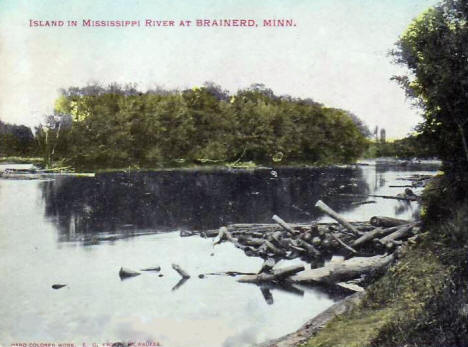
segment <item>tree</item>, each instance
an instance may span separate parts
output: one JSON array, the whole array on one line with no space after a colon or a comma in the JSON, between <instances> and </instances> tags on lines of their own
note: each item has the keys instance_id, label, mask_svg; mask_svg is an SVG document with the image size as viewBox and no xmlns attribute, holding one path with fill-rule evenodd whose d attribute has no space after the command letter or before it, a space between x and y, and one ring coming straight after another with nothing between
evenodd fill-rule
<instances>
[{"instance_id":1,"label":"tree","mask_svg":"<svg viewBox=\"0 0 468 347\"><path fill-rule=\"evenodd\" d=\"M405 88L408 94L424 112L424 122L417 128L438 145L439 155L451 169L464 171L468 170L468 148L467 139L468 103L468 2L464 0L444 0L438 6L431 8L415 19L397 43L397 47L392 53L396 62L407 66L410 72L408 75L394 77Z\"/></svg>"}]
</instances>

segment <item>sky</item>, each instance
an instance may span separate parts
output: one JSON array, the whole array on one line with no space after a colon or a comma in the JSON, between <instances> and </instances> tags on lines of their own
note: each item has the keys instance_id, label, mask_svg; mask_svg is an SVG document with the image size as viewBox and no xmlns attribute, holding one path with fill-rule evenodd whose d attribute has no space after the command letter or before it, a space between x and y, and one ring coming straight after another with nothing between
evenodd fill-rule
<instances>
[{"instance_id":1,"label":"sky","mask_svg":"<svg viewBox=\"0 0 468 347\"><path fill-rule=\"evenodd\" d=\"M89 83L136 83L141 90L158 86L183 89L202 85L206 81L213 81L234 93L254 83L263 83L277 94L305 98L309 97L328 106L346 109L356 114L372 129L376 126L386 129L388 138L398 138L406 136L420 120L419 112L405 97L404 91L390 77L406 72L404 68L393 64L388 54L411 20L427 8L436 4L435 0L133 0L0 0L0 119L6 122L33 126L39 124L46 113L51 113L60 88L85 85ZM255 19L258 26L253 28L231 27L198 27L193 24L196 19ZM91 28L81 26L83 19L100 20L140 20L142 26L130 28L95 27ZM294 27L263 27L263 19L284 19L294 20ZM30 27L30 20L64 20L64 27ZM145 19L175 21L175 27L144 27ZM180 19L193 21L190 27L178 27ZM78 20L78 27L66 26L68 20Z\"/></svg>"}]
</instances>

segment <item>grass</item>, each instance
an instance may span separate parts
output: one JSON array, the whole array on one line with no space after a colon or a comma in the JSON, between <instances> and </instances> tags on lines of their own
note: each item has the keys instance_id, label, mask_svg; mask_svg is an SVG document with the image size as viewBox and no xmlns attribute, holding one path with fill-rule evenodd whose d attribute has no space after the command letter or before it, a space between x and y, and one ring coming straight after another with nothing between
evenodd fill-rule
<instances>
[{"instance_id":1,"label":"grass","mask_svg":"<svg viewBox=\"0 0 468 347\"><path fill-rule=\"evenodd\" d=\"M453 268L445 266L439 259L438 254L429 248L420 246L418 248L408 249L398 264L390 269L384 276L368 289L367 294L362 303L349 313L335 319L314 337L304 346L313 347L356 347L373 346L373 342L377 340L384 330L393 325L416 320L423 311L425 306L429 299L441 292L446 282L453 272Z\"/></svg>"}]
</instances>

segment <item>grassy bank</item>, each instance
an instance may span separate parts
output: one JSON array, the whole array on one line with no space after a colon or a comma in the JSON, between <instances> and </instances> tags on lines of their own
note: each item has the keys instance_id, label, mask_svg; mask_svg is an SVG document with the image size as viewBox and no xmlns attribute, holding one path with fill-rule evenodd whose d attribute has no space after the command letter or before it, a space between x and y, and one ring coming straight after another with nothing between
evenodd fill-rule
<instances>
[{"instance_id":1,"label":"grassy bank","mask_svg":"<svg viewBox=\"0 0 468 347\"><path fill-rule=\"evenodd\" d=\"M468 234L468 202L455 204L448 194L438 194L442 191L448 192L447 183L442 178L425 191L425 205L427 212L424 222L425 232L418 243L403 250L400 261L395 265L379 280L368 288L366 296L360 304L350 312L333 320L322 330L308 341L305 346L323 347L328 346L332 347L399 346L468 346L468 248L467 244Z\"/></svg>"}]
</instances>

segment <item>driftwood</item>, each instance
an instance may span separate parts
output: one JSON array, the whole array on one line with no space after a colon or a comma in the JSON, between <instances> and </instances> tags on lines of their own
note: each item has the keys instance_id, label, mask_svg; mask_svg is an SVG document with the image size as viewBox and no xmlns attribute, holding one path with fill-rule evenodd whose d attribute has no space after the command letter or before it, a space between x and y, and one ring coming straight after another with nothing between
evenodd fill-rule
<instances>
[{"instance_id":1,"label":"driftwood","mask_svg":"<svg viewBox=\"0 0 468 347\"><path fill-rule=\"evenodd\" d=\"M186 272L178 265L176 264L172 264L172 268L177 272L178 272L180 276L184 279L186 279L190 278L190 275Z\"/></svg>"},{"instance_id":2,"label":"driftwood","mask_svg":"<svg viewBox=\"0 0 468 347\"><path fill-rule=\"evenodd\" d=\"M391 263L394 258L392 254L387 256L361 257L356 257L337 264L330 264L320 268L307 270L289 278L292 282L301 283L313 282L334 283L356 278L363 274L378 271Z\"/></svg>"},{"instance_id":3,"label":"driftwood","mask_svg":"<svg viewBox=\"0 0 468 347\"><path fill-rule=\"evenodd\" d=\"M139 271L151 271L158 272L162 269L161 268L160 266L155 266L157 267L154 267L142 269Z\"/></svg>"},{"instance_id":4,"label":"driftwood","mask_svg":"<svg viewBox=\"0 0 468 347\"><path fill-rule=\"evenodd\" d=\"M282 219L279 216L275 215L271 218L277 223L284 229L289 233L293 235L297 233L297 231L293 230L291 226L289 225Z\"/></svg>"},{"instance_id":5,"label":"driftwood","mask_svg":"<svg viewBox=\"0 0 468 347\"><path fill-rule=\"evenodd\" d=\"M342 245L344 247L350 251L354 253L357 253L357 251L342 241L341 240L335 233L331 233L332 238Z\"/></svg>"},{"instance_id":6,"label":"driftwood","mask_svg":"<svg viewBox=\"0 0 468 347\"><path fill-rule=\"evenodd\" d=\"M414 224L410 224L404 226L400 228L396 231L379 240L380 243L385 245L389 243L402 238L408 237L412 235L412 230L414 226Z\"/></svg>"},{"instance_id":7,"label":"driftwood","mask_svg":"<svg viewBox=\"0 0 468 347\"><path fill-rule=\"evenodd\" d=\"M121 266L119 273L120 278L122 279L126 278L133 277L140 275L140 273L136 271L122 267Z\"/></svg>"},{"instance_id":8,"label":"driftwood","mask_svg":"<svg viewBox=\"0 0 468 347\"><path fill-rule=\"evenodd\" d=\"M416 199L403 196L394 196L380 195L376 195L370 194L367 196L373 197L377 197L386 199L390 199L406 201L416 201Z\"/></svg>"},{"instance_id":9,"label":"driftwood","mask_svg":"<svg viewBox=\"0 0 468 347\"><path fill-rule=\"evenodd\" d=\"M330 216L347 229L357 235L361 234L358 230L342 217L328 206L322 201L318 200L315 205L318 208L323 212Z\"/></svg>"},{"instance_id":10,"label":"driftwood","mask_svg":"<svg viewBox=\"0 0 468 347\"><path fill-rule=\"evenodd\" d=\"M373 216L370 220L370 224L373 226L378 227L382 227L386 228L389 227L393 227L411 223L408 221L395 218L379 216Z\"/></svg>"},{"instance_id":11,"label":"driftwood","mask_svg":"<svg viewBox=\"0 0 468 347\"><path fill-rule=\"evenodd\" d=\"M293 265L285 268L273 269L271 273L260 273L256 275L249 275L241 277L237 282L248 283L254 283L269 282L281 280L304 270L305 269L303 265Z\"/></svg>"},{"instance_id":12,"label":"driftwood","mask_svg":"<svg viewBox=\"0 0 468 347\"><path fill-rule=\"evenodd\" d=\"M226 231L227 233L227 228L223 226L223 227L220 228L218 234L214 240L213 241L213 245L219 244L223 239L225 236Z\"/></svg>"},{"instance_id":13,"label":"driftwood","mask_svg":"<svg viewBox=\"0 0 468 347\"><path fill-rule=\"evenodd\" d=\"M366 233L362 236L354 241L352 244L353 247L357 247L362 245L376 238L387 235L388 234L398 230L398 227L395 227L391 228L386 228L388 229L380 228L376 228L373 230Z\"/></svg>"},{"instance_id":14,"label":"driftwood","mask_svg":"<svg viewBox=\"0 0 468 347\"><path fill-rule=\"evenodd\" d=\"M181 287L181 286L189 279L184 277L182 278L181 278L171 290L171 291L175 291Z\"/></svg>"},{"instance_id":15,"label":"driftwood","mask_svg":"<svg viewBox=\"0 0 468 347\"><path fill-rule=\"evenodd\" d=\"M269 258L265 260L259 272L257 273L270 273L277 262L276 261L274 258Z\"/></svg>"}]
</instances>

